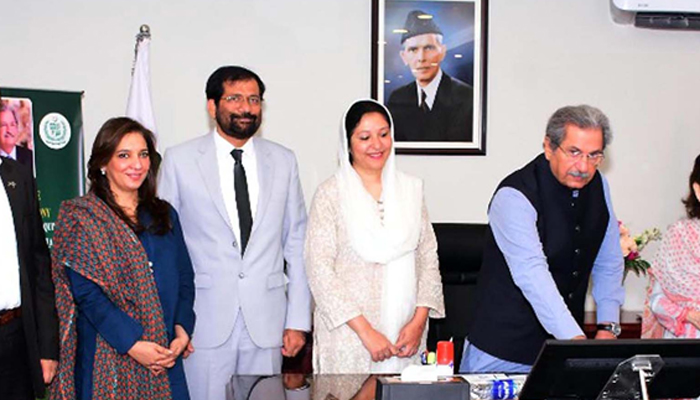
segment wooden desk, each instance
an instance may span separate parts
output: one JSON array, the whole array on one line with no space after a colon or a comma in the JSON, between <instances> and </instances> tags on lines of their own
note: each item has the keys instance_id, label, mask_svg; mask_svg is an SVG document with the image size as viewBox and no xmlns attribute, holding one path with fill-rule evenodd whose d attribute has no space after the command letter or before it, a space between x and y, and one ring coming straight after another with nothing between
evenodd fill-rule
<instances>
[{"instance_id":1,"label":"wooden desk","mask_svg":"<svg viewBox=\"0 0 700 400\"><path fill-rule=\"evenodd\" d=\"M633 312L629 311L622 311L621 316L620 323L622 330L620 338L640 338L641 334L641 311L637 311ZM594 338L597 331L596 328L596 313L592 311L585 312L584 331L588 338Z\"/></svg>"}]
</instances>

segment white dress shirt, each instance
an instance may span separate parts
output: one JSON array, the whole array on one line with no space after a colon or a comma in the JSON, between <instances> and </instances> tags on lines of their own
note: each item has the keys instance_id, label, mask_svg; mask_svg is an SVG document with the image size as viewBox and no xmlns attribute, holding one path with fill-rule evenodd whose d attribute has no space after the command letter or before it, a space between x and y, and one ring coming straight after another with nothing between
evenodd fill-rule
<instances>
[{"instance_id":1,"label":"white dress shirt","mask_svg":"<svg viewBox=\"0 0 700 400\"><path fill-rule=\"evenodd\" d=\"M422 95L421 91L425 91L426 95L426 104L431 111L436 98L437 93L443 74L442 70L440 68L437 74L433 80L426 86L422 88L417 82L418 101L418 105L420 108Z\"/></svg>"},{"instance_id":2,"label":"white dress shirt","mask_svg":"<svg viewBox=\"0 0 700 400\"><path fill-rule=\"evenodd\" d=\"M216 129L213 133L215 144L219 171L220 185L221 191L231 226L238 241L240 244L240 229L234 185L234 175L233 171L235 162L230 152L236 148L233 145L220 136ZM254 139L250 138L240 150L243 150L242 159L243 167L245 171L252 217L255 225L255 220L259 194L259 186L257 161L254 144Z\"/></svg>"},{"instance_id":3,"label":"white dress shirt","mask_svg":"<svg viewBox=\"0 0 700 400\"><path fill-rule=\"evenodd\" d=\"M13 159L13 160L17 160L17 152L16 147L15 145L10 153L6 153L4 150L0 149L0 156L1 156Z\"/></svg>"},{"instance_id":4,"label":"white dress shirt","mask_svg":"<svg viewBox=\"0 0 700 400\"><path fill-rule=\"evenodd\" d=\"M20 287L20 280L18 254L14 223L11 209L7 193L6 183L2 182L2 189L0 189L0 254L2 258L2 262L0 262L0 310L8 310L21 306Z\"/></svg>"}]
</instances>

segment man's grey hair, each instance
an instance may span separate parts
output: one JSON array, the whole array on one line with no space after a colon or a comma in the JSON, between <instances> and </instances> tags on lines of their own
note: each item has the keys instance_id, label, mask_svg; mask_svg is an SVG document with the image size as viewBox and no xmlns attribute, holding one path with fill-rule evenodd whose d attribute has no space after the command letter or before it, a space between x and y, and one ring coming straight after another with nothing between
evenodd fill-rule
<instances>
[{"instance_id":1,"label":"man's grey hair","mask_svg":"<svg viewBox=\"0 0 700 400\"><path fill-rule=\"evenodd\" d=\"M612 133L608 117L599 109L595 107L587 105L580 105L576 106L566 106L559 109L551 116L548 122L546 130L546 136L549 140L551 149L555 149L559 147L564 139L566 125L573 125L582 129L601 129L603 136L603 150L612 140Z\"/></svg>"},{"instance_id":2,"label":"man's grey hair","mask_svg":"<svg viewBox=\"0 0 700 400\"><path fill-rule=\"evenodd\" d=\"M1 103L0 101L0 113L3 112L8 112L12 114L15 120L15 124L19 124L19 117L16 108L12 106L7 102L6 101L2 101Z\"/></svg>"}]
</instances>

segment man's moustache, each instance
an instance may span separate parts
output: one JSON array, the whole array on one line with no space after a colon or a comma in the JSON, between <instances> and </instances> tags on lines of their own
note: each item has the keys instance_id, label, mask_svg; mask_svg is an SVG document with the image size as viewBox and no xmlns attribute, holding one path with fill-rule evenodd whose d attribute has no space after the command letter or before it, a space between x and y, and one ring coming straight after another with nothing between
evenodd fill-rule
<instances>
[{"instance_id":1,"label":"man's moustache","mask_svg":"<svg viewBox=\"0 0 700 400\"><path fill-rule=\"evenodd\" d=\"M589 177L590 175L589 173L577 171L576 171L569 172L569 176L570 175L577 178L581 178L585 179Z\"/></svg>"},{"instance_id":2,"label":"man's moustache","mask_svg":"<svg viewBox=\"0 0 700 400\"><path fill-rule=\"evenodd\" d=\"M257 119L257 116L250 113L245 113L241 114L231 114L230 118L232 121L238 119L246 118L247 119L251 119L254 123Z\"/></svg>"}]
</instances>

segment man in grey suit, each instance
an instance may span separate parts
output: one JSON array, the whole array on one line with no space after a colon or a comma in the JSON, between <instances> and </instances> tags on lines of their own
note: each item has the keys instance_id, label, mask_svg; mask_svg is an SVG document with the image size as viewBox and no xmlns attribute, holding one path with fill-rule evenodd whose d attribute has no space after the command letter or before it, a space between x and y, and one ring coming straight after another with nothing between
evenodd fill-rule
<instances>
[{"instance_id":1,"label":"man in grey suit","mask_svg":"<svg viewBox=\"0 0 700 400\"><path fill-rule=\"evenodd\" d=\"M166 150L160 177L160 196L169 201L179 213L186 242L195 270L197 324L192 338L195 351L184 363L191 396L194 400L217 400L225 398L225 387L233 374L268 375L281 373L282 356L293 357L305 345L305 332L310 330L310 294L304 269L302 252L306 223L306 212L294 152L275 143L253 136L260 127L265 86L256 73L241 67L225 65L210 76L206 86L207 110L217 124L213 132Z\"/></svg>"}]
</instances>

